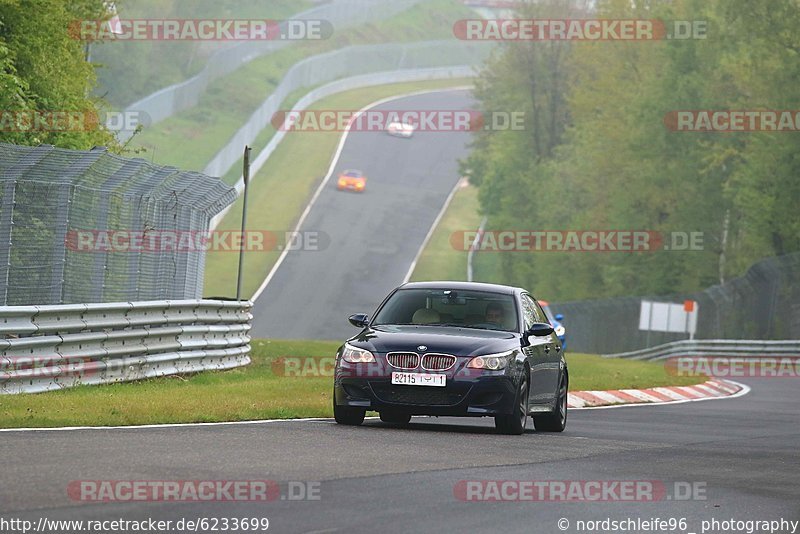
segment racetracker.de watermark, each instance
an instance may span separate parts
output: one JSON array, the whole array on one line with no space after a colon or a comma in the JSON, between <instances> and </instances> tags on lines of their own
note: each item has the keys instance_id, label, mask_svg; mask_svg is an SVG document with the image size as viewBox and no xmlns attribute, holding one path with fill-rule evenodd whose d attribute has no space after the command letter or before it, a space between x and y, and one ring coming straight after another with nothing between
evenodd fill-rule
<instances>
[{"instance_id":1,"label":"racetracker.de watermark","mask_svg":"<svg viewBox=\"0 0 800 534\"><path fill-rule=\"evenodd\" d=\"M676 110L667 113L664 118L664 123L668 130L679 132L715 132L720 133L743 132L800 132L800 110Z\"/></svg>"},{"instance_id":2,"label":"racetracker.de watermark","mask_svg":"<svg viewBox=\"0 0 800 534\"><path fill-rule=\"evenodd\" d=\"M450 237L451 246L458 251L512 252L649 252L665 250L678 251L699 251L704 249L704 234L700 232L661 232L641 230L507 230L495 231L461 230L452 233Z\"/></svg>"},{"instance_id":3,"label":"racetracker.de watermark","mask_svg":"<svg viewBox=\"0 0 800 534\"><path fill-rule=\"evenodd\" d=\"M40 378L51 379L65 379L72 378L85 380L90 376L98 373L102 367L102 362L97 362L88 357L67 356L55 354L51 356L24 356L9 355L0 357L0 383L11 379L18 380L32 380Z\"/></svg>"},{"instance_id":4,"label":"racetracker.de watermark","mask_svg":"<svg viewBox=\"0 0 800 534\"><path fill-rule=\"evenodd\" d=\"M673 500L678 501L706 500L707 483L699 481L682 481L670 482L658 480L461 480L454 485L453 492L457 500L471 502L649 502Z\"/></svg>"},{"instance_id":5,"label":"racetracker.de watermark","mask_svg":"<svg viewBox=\"0 0 800 534\"><path fill-rule=\"evenodd\" d=\"M279 20L261 19L124 19L115 18L109 21L99 20L81 20L70 23L68 30L71 38L83 41L269 41L323 40L330 38L335 30L328 20L300 19Z\"/></svg>"},{"instance_id":6,"label":"racetracker.de watermark","mask_svg":"<svg viewBox=\"0 0 800 534\"><path fill-rule=\"evenodd\" d=\"M677 356L668 358L663 364L668 374L675 376L706 376L718 378L746 378L750 377L765 378L800 378L800 357L776 357L764 356L759 358L727 356Z\"/></svg>"},{"instance_id":7,"label":"racetracker.de watermark","mask_svg":"<svg viewBox=\"0 0 800 534\"><path fill-rule=\"evenodd\" d=\"M271 117L271 125L278 131L295 132L388 131L393 123L401 123L412 127L414 131L429 132L519 131L525 130L525 113L520 111L496 111L486 112L473 110L375 110L280 110Z\"/></svg>"},{"instance_id":8,"label":"racetracker.de watermark","mask_svg":"<svg viewBox=\"0 0 800 534\"><path fill-rule=\"evenodd\" d=\"M708 23L704 20L681 21L677 20L670 21L655 19L538 19L508 18L506 19L463 19L456 22L453 27L453 34L457 39L472 41L646 41L707 39Z\"/></svg>"},{"instance_id":9,"label":"racetracker.de watermark","mask_svg":"<svg viewBox=\"0 0 800 534\"><path fill-rule=\"evenodd\" d=\"M323 357L299 356L281 356L271 361L271 368L274 375L284 377L302 377L306 378L321 377L333 377L335 369L336 360L335 356ZM360 365L369 368L364 364L351 364L354 365Z\"/></svg>"},{"instance_id":10,"label":"racetracker.de watermark","mask_svg":"<svg viewBox=\"0 0 800 534\"><path fill-rule=\"evenodd\" d=\"M228 501L265 502L280 500L301 501L321 501L321 482L315 481L235 480L72 480L66 487L70 500L86 502L222 502Z\"/></svg>"},{"instance_id":11,"label":"racetracker.de watermark","mask_svg":"<svg viewBox=\"0 0 800 534\"><path fill-rule=\"evenodd\" d=\"M385 378L397 370L388 364L384 354L373 353L375 361L354 363L342 360L340 366L336 367L336 356L296 356L286 355L275 358L271 363L271 368L274 375L287 378L308 378L331 377L343 378L354 377L368 377ZM467 366L463 361L454 368L456 369L445 371L460 379L484 376L486 369ZM425 381L426 377L434 375L442 371L420 372L419 381ZM471 360L474 356L465 358Z\"/></svg>"},{"instance_id":12,"label":"racetracker.de watermark","mask_svg":"<svg viewBox=\"0 0 800 534\"><path fill-rule=\"evenodd\" d=\"M329 245L331 240L327 233L319 231L289 231L247 230L243 232L231 230L198 231L170 230L135 231L124 230L69 230L66 236L67 249L74 252L91 253L155 253L170 252L185 253L214 251L215 252L263 252L288 250L293 251L324 251Z\"/></svg>"},{"instance_id":13,"label":"racetracker.de watermark","mask_svg":"<svg viewBox=\"0 0 800 534\"><path fill-rule=\"evenodd\" d=\"M42 111L36 111L0 110L0 132L20 132L24 133L41 132L57 133L62 132L81 132L94 131L103 127L111 131L133 131L139 126L147 127L152 123L150 116L146 112L131 110L119 112L113 111L60 111L56 110Z\"/></svg>"}]
</instances>

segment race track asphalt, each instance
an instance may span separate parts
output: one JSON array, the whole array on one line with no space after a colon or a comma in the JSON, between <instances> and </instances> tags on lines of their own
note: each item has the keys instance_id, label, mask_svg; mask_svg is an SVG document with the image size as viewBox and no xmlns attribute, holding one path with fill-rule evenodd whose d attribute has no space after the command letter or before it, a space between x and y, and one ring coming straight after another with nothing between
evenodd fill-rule
<instances>
[{"instance_id":1,"label":"race track asphalt","mask_svg":"<svg viewBox=\"0 0 800 534\"><path fill-rule=\"evenodd\" d=\"M687 530L649 530L656 532L700 532L702 520L800 520L800 429L798 413L800 394L796 379L747 379L753 391L739 398L669 405L571 411L567 431L561 434L537 433L530 428L522 437L496 434L489 419L415 418L407 429L369 420L361 427L344 427L326 420L273 422L217 426L0 432L0 445L4 455L0 507L2 518L49 519L150 519L268 517L271 532L290 533L325 532L522 532L533 533L578 532L578 520L686 518ZM70 481L83 480L273 480L280 483L285 498L288 482L319 484L319 500L279 500L263 503L223 502L191 503L157 502L85 503L68 498L66 489ZM654 481L675 497L674 486L694 485L702 491L689 500L578 502L462 502L453 490L463 480ZM556 527L562 517L570 522L566 531Z\"/></svg>"},{"instance_id":2,"label":"race track asphalt","mask_svg":"<svg viewBox=\"0 0 800 534\"><path fill-rule=\"evenodd\" d=\"M272 279L255 303L252 336L259 338L310 339L344 339L356 333L347 320L348 316L358 312L371 313L390 290L401 283L448 195L459 180L458 159L467 155L469 132L417 132L410 140L393 137L383 132L361 131L349 133L332 177L317 199L300 229L300 235L317 235L326 246L320 250L294 250L288 253ZM470 109L474 106L469 92L462 90L430 93L393 100L378 106L377 110L455 110ZM335 177L345 169L359 169L369 178L364 193L337 191Z\"/></svg>"}]
</instances>

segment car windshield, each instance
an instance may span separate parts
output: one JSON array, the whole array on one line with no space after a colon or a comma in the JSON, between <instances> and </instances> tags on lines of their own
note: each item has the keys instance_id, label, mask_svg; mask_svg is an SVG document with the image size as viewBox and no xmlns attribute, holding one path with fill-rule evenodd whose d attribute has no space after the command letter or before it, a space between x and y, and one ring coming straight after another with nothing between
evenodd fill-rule
<instances>
[{"instance_id":1,"label":"car windshield","mask_svg":"<svg viewBox=\"0 0 800 534\"><path fill-rule=\"evenodd\" d=\"M552 324L554 320L554 316L551 311L549 307L549 305L542 305L542 309L544 312L549 322Z\"/></svg>"},{"instance_id":2,"label":"car windshield","mask_svg":"<svg viewBox=\"0 0 800 534\"><path fill-rule=\"evenodd\" d=\"M361 177L362 173L359 171L352 170L348 170L344 172L344 175L348 177L352 177L356 178Z\"/></svg>"},{"instance_id":3,"label":"car windshield","mask_svg":"<svg viewBox=\"0 0 800 534\"><path fill-rule=\"evenodd\" d=\"M440 289L400 289L391 296L376 314L373 325L418 325L455 327L505 331L517 331L518 327L517 311L513 295L483 291Z\"/></svg>"}]
</instances>

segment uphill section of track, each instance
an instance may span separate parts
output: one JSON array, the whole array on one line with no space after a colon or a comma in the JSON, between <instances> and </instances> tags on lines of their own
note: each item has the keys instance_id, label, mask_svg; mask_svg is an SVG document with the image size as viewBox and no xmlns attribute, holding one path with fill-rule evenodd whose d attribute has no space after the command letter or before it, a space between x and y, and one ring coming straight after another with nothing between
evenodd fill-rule
<instances>
[{"instance_id":1,"label":"uphill section of track","mask_svg":"<svg viewBox=\"0 0 800 534\"><path fill-rule=\"evenodd\" d=\"M252 336L291 339L342 339L356 333L346 320L349 315L360 312L371 313L390 290L401 282L448 196L459 179L458 159L466 156L470 133L457 131L417 131L411 139L392 137L382 131L354 131L349 133L336 163L333 175L312 206L299 231L301 235L320 235L326 246L318 250L295 250L288 252L254 306ZM437 92L405 97L381 104L373 109L387 111L469 110L474 104L467 90ZM368 177L364 193L337 191L335 177L345 169L358 169ZM298 132L291 135L315 135Z\"/></svg>"}]
</instances>

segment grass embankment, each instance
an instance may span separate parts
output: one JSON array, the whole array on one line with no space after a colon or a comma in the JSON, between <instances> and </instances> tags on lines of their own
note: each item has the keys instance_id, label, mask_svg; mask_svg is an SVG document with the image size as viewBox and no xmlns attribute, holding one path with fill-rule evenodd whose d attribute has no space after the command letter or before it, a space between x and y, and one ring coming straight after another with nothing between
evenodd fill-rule
<instances>
[{"instance_id":1,"label":"grass embankment","mask_svg":"<svg viewBox=\"0 0 800 534\"><path fill-rule=\"evenodd\" d=\"M304 207L328 169L333 155L341 137L341 132L293 132L287 134L272 154L267 164L251 180L248 202L248 229L285 232L293 229ZM374 86L341 93L320 100L310 109L360 109L379 99L415 91L467 85L470 80L443 80ZM209 251L206 256L204 296L231 296L235 295L238 254L227 251ZM280 251L249 251L245 253L243 295L253 295L279 256ZM240 229L242 202L241 197L217 227L219 231Z\"/></svg>"},{"instance_id":2,"label":"grass embankment","mask_svg":"<svg viewBox=\"0 0 800 534\"><path fill-rule=\"evenodd\" d=\"M468 252L454 245L453 239L460 239L464 231L475 231L480 227L481 216L479 212L478 189L474 186L469 185L458 188L445 214L441 219L419 259L411 279L413 281L446 280L467 281L467 262Z\"/></svg>"},{"instance_id":3,"label":"grass embankment","mask_svg":"<svg viewBox=\"0 0 800 534\"><path fill-rule=\"evenodd\" d=\"M253 340L252 364L246 367L223 372L208 372L182 377L166 377L135 382L98 386L86 386L47 393L27 395L0 396L0 427L112 426L142 424L208 422L305 417L332 417L331 400L332 376L286 376L298 368L312 374L330 373L333 354L338 346L338 342ZM704 381L698 378L670 376L659 363L604 359L594 355L568 354L572 390L596 390L649 387L663 385L687 385ZM306 358L327 357L331 360L290 360L288 367L282 357Z\"/></svg>"},{"instance_id":4,"label":"grass embankment","mask_svg":"<svg viewBox=\"0 0 800 534\"><path fill-rule=\"evenodd\" d=\"M463 231L475 231L479 228L482 217L479 212L480 206L477 187L469 186L458 190L423 252L411 278L412 281L440 280L450 280L465 281L467 277L467 251L463 249ZM473 280L478 282L503 283L499 273L501 254L491 251L484 251L473 254Z\"/></svg>"}]
</instances>

